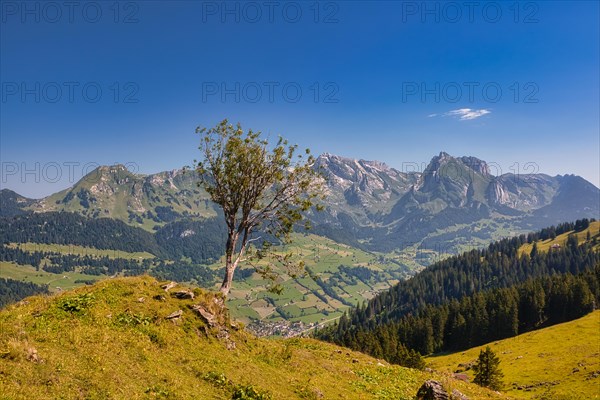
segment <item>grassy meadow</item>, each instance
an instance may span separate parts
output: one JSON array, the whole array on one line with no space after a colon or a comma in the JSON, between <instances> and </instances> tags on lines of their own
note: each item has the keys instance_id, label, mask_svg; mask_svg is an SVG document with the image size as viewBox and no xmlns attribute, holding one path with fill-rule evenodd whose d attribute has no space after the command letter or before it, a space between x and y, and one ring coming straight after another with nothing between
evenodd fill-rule
<instances>
[{"instance_id":1,"label":"grassy meadow","mask_svg":"<svg viewBox=\"0 0 600 400\"><path fill-rule=\"evenodd\" d=\"M504 391L512 397L522 399L572 400L591 399L600 399L600 309L582 318L488 344L501 360L500 367L504 375ZM435 370L448 373L463 369L458 364L467 364L476 360L480 350L486 347L483 345L461 352L451 354L428 357L425 361ZM473 370L466 370L466 374L473 378Z\"/></svg>"},{"instance_id":2,"label":"grassy meadow","mask_svg":"<svg viewBox=\"0 0 600 400\"><path fill-rule=\"evenodd\" d=\"M229 323L226 311L218 306L218 296L194 288L195 300L180 300L163 291L155 279L144 277L105 280L93 285L52 296L33 297L0 311L0 398L13 400L28 399L215 399L245 398L250 399L411 399L424 381L431 378L440 380L448 390L457 389L472 399L500 399L506 396L451 378L448 374L433 374L391 365L380 360L333 345L310 339L269 340L256 338ZM217 325L212 328L189 307L201 303L214 317ZM175 321L164 318L179 309L183 315ZM236 397L242 392L254 397Z\"/></svg>"}]
</instances>

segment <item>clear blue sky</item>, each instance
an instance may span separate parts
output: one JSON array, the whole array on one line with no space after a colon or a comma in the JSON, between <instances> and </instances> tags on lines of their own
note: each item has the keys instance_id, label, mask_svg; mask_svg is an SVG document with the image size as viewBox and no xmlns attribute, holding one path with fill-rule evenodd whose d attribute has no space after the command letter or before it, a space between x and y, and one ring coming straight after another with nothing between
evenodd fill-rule
<instances>
[{"instance_id":1,"label":"clear blue sky","mask_svg":"<svg viewBox=\"0 0 600 400\"><path fill-rule=\"evenodd\" d=\"M145 174L189 165L198 155L195 126L211 126L225 118L271 135L282 135L316 153L326 152L357 158L381 160L398 169L414 169L442 150L454 155L473 155L492 163L496 172L543 172L551 175L575 173L600 186L599 55L599 7L597 1L480 2L472 9L463 2L240 2L144 1L115 3L111 1L81 2L72 9L61 3L1 1L0 69L2 88L0 127L1 186L31 197L41 197L62 189L95 165L121 163Z\"/></svg>"}]
</instances>

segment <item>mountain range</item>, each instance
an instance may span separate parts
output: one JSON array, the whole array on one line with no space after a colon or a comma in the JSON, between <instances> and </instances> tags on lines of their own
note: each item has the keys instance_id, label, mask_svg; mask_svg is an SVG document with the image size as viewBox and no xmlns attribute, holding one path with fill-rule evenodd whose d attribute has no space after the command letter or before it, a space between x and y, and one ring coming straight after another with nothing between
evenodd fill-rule
<instances>
[{"instance_id":1,"label":"mountain range","mask_svg":"<svg viewBox=\"0 0 600 400\"><path fill-rule=\"evenodd\" d=\"M582 218L597 218L600 213L600 190L585 179L575 175L515 174L492 175L486 162L475 157L456 157L443 152L433 158L422 172L402 172L377 161L357 160L329 154L318 156L315 166L326 178L326 198L324 211L309 213L314 233L364 250L381 252L410 251L427 259L430 253L456 253L468 246L480 246L492 240L566 221ZM24 212L68 211L92 218L109 217L152 232L173 221L212 218L220 216L218 206L211 202L206 192L198 185L199 181L194 171L176 170L147 175L133 174L121 165L99 167L69 188L39 200L29 199L7 189L0 191L0 216L11 216Z\"/></svg>"}]
</instances>

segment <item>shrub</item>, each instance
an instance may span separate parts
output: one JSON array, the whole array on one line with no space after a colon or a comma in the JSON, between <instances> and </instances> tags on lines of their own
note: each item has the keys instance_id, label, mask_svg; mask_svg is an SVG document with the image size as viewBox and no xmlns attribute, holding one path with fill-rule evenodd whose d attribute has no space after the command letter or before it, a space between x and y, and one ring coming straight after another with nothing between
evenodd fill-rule
<instances>
[{"instance_id":1,"label":"shrub","mask_svg":"<svg viewBox=\"0 0 600 400\"><path fill-rule=\"evenodd\" d=\"M58 303L59 308L63 310L71 313L82 314L89 309L95 300L93 294L89 293L78 295L78 296L62 298Z\"/></svg>"}]
</instances>

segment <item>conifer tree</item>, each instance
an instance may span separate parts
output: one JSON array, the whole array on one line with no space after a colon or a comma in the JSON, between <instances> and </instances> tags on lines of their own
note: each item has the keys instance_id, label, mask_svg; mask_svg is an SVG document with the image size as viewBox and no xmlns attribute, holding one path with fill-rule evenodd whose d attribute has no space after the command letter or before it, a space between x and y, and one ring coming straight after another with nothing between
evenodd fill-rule
<instances>
[{"instance_id":1,"label":"conifer tree","mask_svg":"<svg viewBox=\"0 0 600 400\"><path fill-rule=\"evenodd\" d=\"M534 242L532 249L530 253L530 257L533 258L538 254L537 242Z\"/></svg>"},{"instance_id":2,"label":"conifer tree","mask_svg":"<svg viewBox=\"0 0 600 400\"><path fill-rule=\"evenodd\" d=\"M481 350L479 355L478 362L473 367L475 374L474 383L484 387L487 387L498 391L502 386L502 380L503 374L499 368L500 360L488 345L485 350Z\"/></svg>"}]
</instances>

